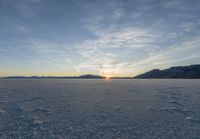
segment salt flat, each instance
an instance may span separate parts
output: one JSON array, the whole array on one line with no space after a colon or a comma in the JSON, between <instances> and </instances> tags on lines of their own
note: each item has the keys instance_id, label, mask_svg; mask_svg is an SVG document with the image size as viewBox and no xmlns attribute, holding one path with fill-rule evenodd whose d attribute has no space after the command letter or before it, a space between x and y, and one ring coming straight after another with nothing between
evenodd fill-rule
<instances>
[{"instance_id":1,"label":"salt flat","mask_svg":"<svg viewBox=\"0 0 200 139\"><path fill-rule=\"evenodd\" d=\"M108 139L157 138L178 138L185 139L200 138L200 80L185 80L165 79L161 80L152 79L144 80L140 79L134 80L115 80L71 79L67 80L63 79L4 79L0 81L0 139L30 138L38 139L42 138L55 139Z\"/></svg>"}]
</instances>

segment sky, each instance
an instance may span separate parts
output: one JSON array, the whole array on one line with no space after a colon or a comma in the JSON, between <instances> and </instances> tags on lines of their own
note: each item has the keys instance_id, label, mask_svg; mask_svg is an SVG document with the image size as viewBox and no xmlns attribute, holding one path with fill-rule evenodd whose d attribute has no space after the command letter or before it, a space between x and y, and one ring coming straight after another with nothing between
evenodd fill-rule
<instances>
[{"instance_id":1,"label":"sky","mask_svg":"<svg viewBox=\"0 0 200 139\"><path fill-rule=\"evenodd\" d=\"M93 74L107 76L134 76L156 68L162 69L174 66L180 66L196 64L200 64L200 0L0 0L0 76L71 76L76 76L84 74Z\"/></svg>"}]
</instances>

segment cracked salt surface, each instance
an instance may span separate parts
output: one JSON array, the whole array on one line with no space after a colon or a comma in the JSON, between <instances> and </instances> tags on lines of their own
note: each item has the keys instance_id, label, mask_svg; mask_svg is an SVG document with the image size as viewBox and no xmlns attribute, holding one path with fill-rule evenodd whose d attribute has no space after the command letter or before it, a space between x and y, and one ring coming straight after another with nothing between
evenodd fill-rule
<instances>
[{"instance_id":1,"label":"cracked salt surface","mask_svg":"<svg viewBox=\"0 0 200 139\"><path fill-rule=\"evenodd\" d=\"M46 79L30 80L21 79L14 80L10 79L8 80L0 80L0 138L5 139L13 138L32 139L48 138L49 139L57 139L66 138L75 139L79 138L84 139L92 138L99 139L112 139L120 138L124 139L141 138L180 138L184 139L193 138L195 139L200 137L200 80L113 80L106 81L102 80L51 80Z\"/></svg>"}]
</instances>

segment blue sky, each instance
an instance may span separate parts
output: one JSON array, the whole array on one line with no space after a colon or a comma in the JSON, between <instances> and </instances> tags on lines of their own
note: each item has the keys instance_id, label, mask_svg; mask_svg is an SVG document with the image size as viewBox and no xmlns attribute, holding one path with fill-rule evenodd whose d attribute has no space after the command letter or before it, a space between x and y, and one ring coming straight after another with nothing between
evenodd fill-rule
<instances>
[{"instance_id":1,"label":"blue sky","mask_svg":"<svg viewBox=\"0 0 200 139\"><path fill-rule=\"evenodd\" d=\"M200 64L200 0L0 0L0 76L4 76L23 75L27 76L36 75L55 76L89 74L87 73L114 76L133 76L155 68L163 69L172 66L183 65Z\"/></svg>"}]
</instances>

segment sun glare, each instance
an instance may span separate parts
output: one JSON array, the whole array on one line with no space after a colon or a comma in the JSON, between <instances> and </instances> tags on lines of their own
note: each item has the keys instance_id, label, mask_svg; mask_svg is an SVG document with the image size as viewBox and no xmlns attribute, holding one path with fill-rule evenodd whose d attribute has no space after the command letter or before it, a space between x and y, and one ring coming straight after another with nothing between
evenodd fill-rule
<instances>
[{"instance_id":1,"label":"sun glare","mask_svg":"<svg viewBox=\"0 0 200 139\"><path fill-rule=\"evenodd\" d=\"M111 79L110 75L106 75L105 78L106 80L110 80Z\"/></svg>"}]
</instances>

